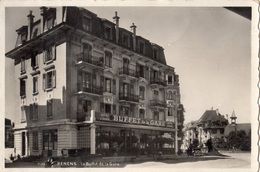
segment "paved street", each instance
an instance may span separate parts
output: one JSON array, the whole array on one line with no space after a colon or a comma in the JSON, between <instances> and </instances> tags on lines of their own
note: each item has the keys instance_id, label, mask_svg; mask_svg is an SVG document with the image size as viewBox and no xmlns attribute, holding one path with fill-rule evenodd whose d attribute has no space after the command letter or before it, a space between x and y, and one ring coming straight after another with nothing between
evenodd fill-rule
<instances>
[{"instance_id":1,"label":"paved street","mask_svg":"<svg viewBox=\"0 0 260 172\"><path fill-rule=\"evenodd\" d=\"M209 168L234 169L238 168L239 169L248 169L249 171L251 164L251 154L249 153L226 153L224 154L228 156L209 156L189 157L185 156L187 155L182 155L179 157L175 159L167 160L149 161L145 162L138 162L118 163L119 166L115 166L114 167L125 168L180 168L187 168L191 169L198 168ZM6 168L29 168L27 167L36 168L44 168L44 164L43 163L23 162L16 162L14 163L10 163L6 164ZM110 166L104 166L104 162L103 165L98 164L96 167L113 167L113 166L109 165Z\"/></svg>"},{"instance_id":2,"label":"paved street","mask_svg":"<svg viewBox=\"0 0 260 172\"><path fill-rule=\"evenodd\" d=\"M247 168L251 168L251 154L249 153L226 153L224 154L229 156L227 157L197 157L193 158L193 157L182 159L184 160L166 160L159 162L147 162L135 164L129 164L124 167L129 168L138 168L142 167L155 168L202 168L241 168L245 169Z\"/></svg>"}]
</instances>

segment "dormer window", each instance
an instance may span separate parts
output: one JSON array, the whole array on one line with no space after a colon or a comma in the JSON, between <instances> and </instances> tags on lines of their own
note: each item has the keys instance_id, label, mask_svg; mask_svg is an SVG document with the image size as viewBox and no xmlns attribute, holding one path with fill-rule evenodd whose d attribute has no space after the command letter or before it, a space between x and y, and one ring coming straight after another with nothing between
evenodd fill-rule
<instances>
[{"instance_id":1,"label":"dormer window","mask_svg":"<svg viewBox=\"0 0 260 172\"><path fill-rule=\"evenodd\" d=\"M111 27L105 26L104 29L104 37L109 40L112 40L112 31Z\"/></svg>"},{"instance_id":2,"label":"dormer window","mask_svg":"<svg viewBox=\"0 0 260 172\"><path fill-rule=\"evenodd\" d=\"M168 84L171 85L173 84L173 79L172 75L168 75L168 79L166 80L168 80Z\"/></svg>"},{"instance_id":3,"label":"dormer window","mask_svg":"<svg viewBox=\"0 0 260 172\"><path fill-rule=\"evenodd\" d=\"M27 38L27 34L26 33L22 33L21 36L21 40L22 44L26 42Z\"/></svg>"},{"instance_id":4,"label":"dormer window","mask_svg":"<svg viewBox=\"0 0 260 172\"><path fill-rule=\"evenodd\" d=\"M143 41L139 41L139 52L143 54L145 54L145 45Z\"/></svg>"},{"instance_id":5,"label":"dormer window","mask_svg":"<svg viewBox=\"0 0 260 172\"><path fill-rule=\"evenodd\" d=\"M122 45L128 47L129 47L129 36L126 34L122 34Z\"/></svg>"},{"instance_id":6,"label":"dormer window","mask_svg":"<svg viewBox=\"0 0 260 172\"><path fill-rule=\"evenodd\" d=\"M153 58L157 60L158 60L158 50L159 49L155 48L153 50Z\"/></svg>"},{"instance_id":7,"label":"dormer window","mask_svg":"<svg viewBox=\"0 0 260 172\"><path fill-rule=\"evenodd\" d=\"M91 31L91 18L84 16L83 19L83 29L87 31Z\"/></svg>"},{"instance_id":8,"label":"dormer window","mask_svg":"<svg viewBox=\"0 0 260 172\"><path fill-rule=\"evenodd\" d=\"M47 21L47 30L51 29L54 25L54 18L55 17L51 16L49 18L48 16L46 23Z\"/></svg>"}]
</instances>

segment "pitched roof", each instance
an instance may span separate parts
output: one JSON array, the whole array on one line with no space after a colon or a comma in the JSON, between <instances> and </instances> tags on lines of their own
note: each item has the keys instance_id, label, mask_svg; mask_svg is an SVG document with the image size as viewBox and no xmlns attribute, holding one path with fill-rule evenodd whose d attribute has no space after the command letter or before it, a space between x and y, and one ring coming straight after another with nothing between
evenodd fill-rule
<instances>
[{"instance_id":1,"label":"pitched roof","mask_svg":"<svg viewBox=\"0 0 260 172\"><path fill-rule=\"evenodd\" d=\"M251 129L251 124L249 123L241 123L236 125L236 130L238 131L243 130L247 132L249 132ZM235 126L231 125L233 124L228 124L225 128L225 133L223 134L228 135L230 132L235 131Z\"/></svg>"},{"instance_id":2,"label":"pitched roof","mask_svg":"<svg viewBox=\"0 0 260 172\"><path fill-rule=\"evenodd\" d=\"M219 121L228 122L228 120L216 110L206 110L199 120L198 119L198 123L209 121Z\"/></svg>"}]
</instances>

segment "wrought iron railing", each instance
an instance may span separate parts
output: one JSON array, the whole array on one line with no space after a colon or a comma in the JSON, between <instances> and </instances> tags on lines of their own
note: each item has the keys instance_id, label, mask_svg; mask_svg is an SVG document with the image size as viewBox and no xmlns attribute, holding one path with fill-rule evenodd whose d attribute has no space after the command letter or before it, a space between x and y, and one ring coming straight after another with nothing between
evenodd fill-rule
<instances>
[{"instance_id":1,"label":"wrought iron railing","mask_svg":"<svg viewBox=\"0 0 260 172\"><path fill-rule=\"evenodd\" d=\"M130 94L128 93L129 94L124 93L120 93L119 96L119 100L123 100L135 102L139 102L139 95Z\"/></svg>"},{"instance_id":2,"label":"wrought iron railing","mask_svg":"<svg viewBox=\"0 0 260 172\"><path fill-rule=\"evenodd\" d=\"M82 92L80 91L84 92L96 94L101 95L103 94L103 88L99 86L91 84L88 85L84 83L77 83L77 92Z\"/></svg>"},{"instance_id":3,"label":"wrought iron railing","mask_svg":"<svg viewBox=\"0 0 260 172\"><path fill-rule=\"evenodd\" d=\"M150 84L155 84L163 86L167 86L167 81L165 79L157 78L150 78Z\"/></svg>"},{"instance_id":4,"label":"wrought iron railing","mask_svg":"<svg viewBox=\"0 0 260 172\"><path fill-rule=\"evenodd\" d=\"M150 100L150 105L152 106L156 106L166 108L167 106L167 105L166 101L163 101L155 99L154 100Z\"/></svg>"},{"instance_id":5,"label":"wrought iron railing","mask_svg":"<svg viewBox=\"0 0 260 172\"><path fill-rule=\"evenodd\" d=\"M139 78L139 73L135 70L129 68L123 67L121 68L119 68L119 75L126 75L131 76L137 78Z\"/></svg>"},{"instance_id":6,"label":"wrought iron railing","mask_svg":"<svg viewBox=\"0 0 260 172\"><path fill-rule=\"evenodd\" d=\"M82 62L80 61L87 63L97 66L102 67L104 66L104 58L102 57L95 57L89 54L79 53L81 54L76 55L77 57L77 62Z\"/></svg>"}]
</instances>

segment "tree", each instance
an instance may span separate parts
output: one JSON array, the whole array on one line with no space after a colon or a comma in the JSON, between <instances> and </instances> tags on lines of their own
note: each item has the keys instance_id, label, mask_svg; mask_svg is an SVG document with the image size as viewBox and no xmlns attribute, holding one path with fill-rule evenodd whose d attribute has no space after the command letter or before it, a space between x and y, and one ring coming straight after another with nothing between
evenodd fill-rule
<instances>
[{"instance_id":1,"label":"tree","mask_svg":"<svg viewBox=\"0 0 260 172\"><path fill-rule=\"evenodd\" d=\"M250 151L251 149L251 129L247 134L244 130L240 130L236 132L234 131L230 132L228 136L227 141L228 145L230 145L229 149L230 148L233 148L245 151Z\"/></svg>"}]
</instances>

